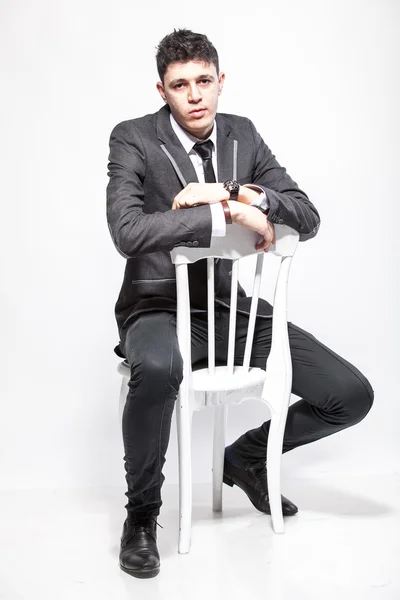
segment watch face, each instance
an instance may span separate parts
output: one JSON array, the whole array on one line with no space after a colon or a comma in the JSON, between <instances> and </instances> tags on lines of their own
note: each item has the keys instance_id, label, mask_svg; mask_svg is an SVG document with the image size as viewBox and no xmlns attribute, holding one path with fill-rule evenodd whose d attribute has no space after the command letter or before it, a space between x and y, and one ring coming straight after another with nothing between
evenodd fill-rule
<instances>
[{"instance_id":1,"label":"watch face","mask_svg":"<svg viewBox=\"0 0 400 600\"><path fill-rule=\"evenodd\" d=\"M224 187L230 192L235 192L239 190L240 186L237 181L233 180L229 180L224 183Z\"/></svg>"}]
</instances>

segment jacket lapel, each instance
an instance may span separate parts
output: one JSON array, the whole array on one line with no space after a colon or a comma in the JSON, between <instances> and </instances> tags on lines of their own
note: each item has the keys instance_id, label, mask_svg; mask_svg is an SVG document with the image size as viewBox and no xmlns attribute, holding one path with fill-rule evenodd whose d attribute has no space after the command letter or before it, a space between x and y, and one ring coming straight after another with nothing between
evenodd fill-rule
<instances>
[{"instance_id":1,"label":"jacket lapel","mask_svg":"<svg viewBox=\"0 0 400 600\"><path fill-rule=\"evenodd\" d=\"M183 187L192 182L199 182L194 168L189 156L173 130L170 121L170 110L167 104L157 112L157 135L161 143L161 146L171 162L181 182Z\"/></svg>"},{"instance_id":2,"label":"jacket lapel","mask_svg":"<svg viewBox=\"0 0 400 600\"><path fill-rule=\"evenodd\" d=\"M218 176L219 182L223 182L234 178L234 172L233 168L234 164L234 159L235 141L233 138L231 125L226 117L218 113L216 114L217 134L217 154Z\"/></svg>"},{"instance_id":3,"label":"jacket lapel","mask_svg":"<svg viewBox=\"0 0 400 600\"><path fill-rule=\"evenodd\" d=\"M192 182L199 182L194 168L189 156L173 130L170 121L170 110L167 104L157 112L157 135L161 143L161 147L168 157L180 180L183 187ZM234 177L233 167L234 165L234 151L235 141L233 138L231 125L226 117L217 113L216 117L217 131L217 151L218 181L223 182Z\"/></svg>"}]
</instances>

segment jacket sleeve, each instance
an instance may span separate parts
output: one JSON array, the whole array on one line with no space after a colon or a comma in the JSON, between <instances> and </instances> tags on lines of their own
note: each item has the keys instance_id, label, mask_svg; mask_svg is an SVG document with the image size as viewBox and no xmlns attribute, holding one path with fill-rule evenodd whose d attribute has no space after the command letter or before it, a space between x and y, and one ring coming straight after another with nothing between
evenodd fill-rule
<instances>
[{"instance_id":1,"label":"jacket sleeve","mask_svg":"<svg viewBox=\"0 0 400 600\"><path fill-rule=\"evenodd\" d=\"M320 218L318 212L307 196L290 177L287 173L285 168L281 167L251 121L249 121L253 134L256 152L255 159L255 166L252 183L258 185L265 191L267 204L267 219L275 224L286 224L300 233L299 241L305 241L312 238L317 234L320 223Z\"/></svg>"},{"instance_id":2,"label":"jacket sleeve","mask_svg":"<svg viewBox=\"0 0 400 600\"><path fill-rule=\"evenodd\" d=\"M125 121L116 126L111 133L108 169L109 182L107 188L107 222L112 239L119 253L126 258L130 258L159 251L169 251L175 246L189 242L199 247L210 247L212 224L211 210L208 204L186 210L169 210L162 212L144 213L143 208L145 202L152 200L145 197L143 185L146 174L146 154L144 145L139 132L131 121Z\"/></svg>"}]
</instances>

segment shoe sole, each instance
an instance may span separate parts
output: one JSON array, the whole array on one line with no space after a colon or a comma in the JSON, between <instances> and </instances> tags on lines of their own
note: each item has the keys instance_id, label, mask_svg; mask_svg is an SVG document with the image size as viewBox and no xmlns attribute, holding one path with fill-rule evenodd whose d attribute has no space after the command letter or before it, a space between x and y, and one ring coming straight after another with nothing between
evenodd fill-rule
<instances>
[{"instance_id":1,"label":"shoe sole","mask_svg":"<svg viewBox=\"0 0 400 600\"><path fill-rule=\"evenodd\" d=\"M154 569L147 569L149 570L144 569L137 571L127 569L120 564L120 568L126 573L136 578L145 579L154 577L158 575L160 571L160 567L158 567Z\"/></svg>"},{"instance_id":2,"label":"shoe sole","mask_svg":"<svg viewBox=\"0 0 400 600\"><path fill-rule=\"evenodd\" d=\"M241 486L236 483L226 475L224 473L223 478L223 483L231 487L235 485L244 492L252 504L258 511L263 513L264 514L272 515L270 511L264 511L262 510L258 507L241 487ZM284 513L283 511L283 516L293 516L298 513L296 512L298 511L291 513Z\"/></svg>"}]
</instances>

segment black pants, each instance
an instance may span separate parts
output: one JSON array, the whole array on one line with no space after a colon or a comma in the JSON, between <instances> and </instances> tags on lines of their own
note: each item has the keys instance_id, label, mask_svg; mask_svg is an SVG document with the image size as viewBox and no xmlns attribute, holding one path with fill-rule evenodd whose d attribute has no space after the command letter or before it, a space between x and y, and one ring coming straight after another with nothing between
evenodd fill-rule
<instances>
[{"instance_id":1,"label":"black pants","mask_svg":"<svg viewBox=\"0 0 400 600\"><path fill-rule=\"evenodd\" d=\"M123 433L128 503L126 507L130 514L137 516L150 512L157 515L162 504L160 492L164 477L162 469L169 440L171 420L177 394L182 378L182 361L177 340L175 315L167 312L153 312L140 315L127 331L122 342L131 370L128 393L123 415ZM289 407L283 443L283 453L330 435L357 423L365 417L373 404L373 388L357 368L339 356L301 328L289 323L288 328L293 370L292 392L302 398ZM246 466L264 465L270 421L245 433L229 447L230 454ZM251 361L252 366L264 368L271 347L272 318L257 318ZM205 315L192 316L192 362L196 363L207 357L207 323ZM228 311L216 312L216 360L224 360L227 354L228 334ZM246 316L238 315L236 334L235 364L242 364L248 320Z\"/></svg>"}]
</instances>

